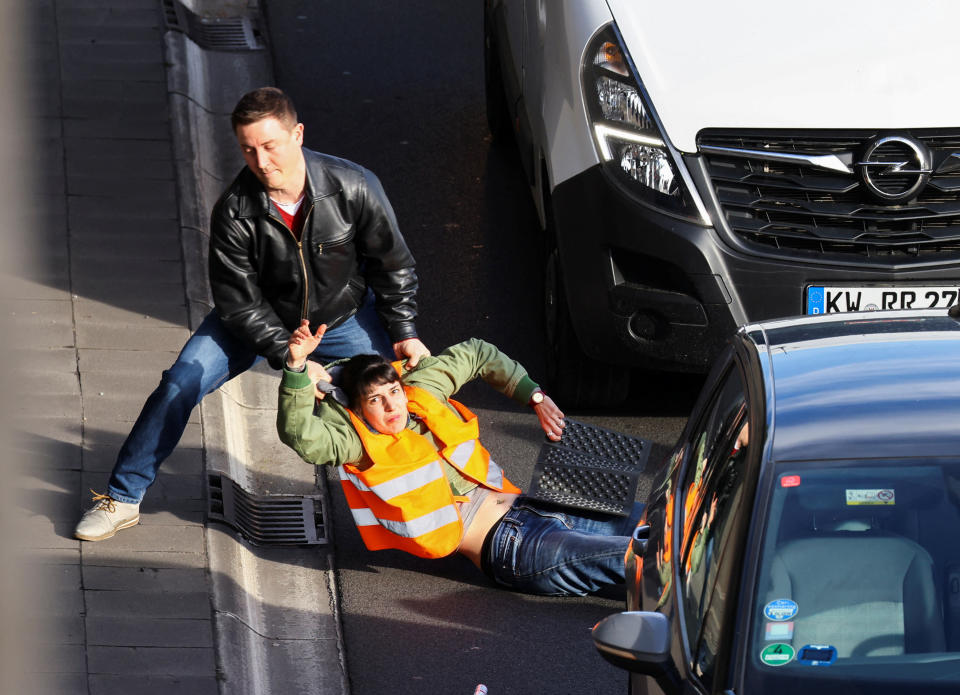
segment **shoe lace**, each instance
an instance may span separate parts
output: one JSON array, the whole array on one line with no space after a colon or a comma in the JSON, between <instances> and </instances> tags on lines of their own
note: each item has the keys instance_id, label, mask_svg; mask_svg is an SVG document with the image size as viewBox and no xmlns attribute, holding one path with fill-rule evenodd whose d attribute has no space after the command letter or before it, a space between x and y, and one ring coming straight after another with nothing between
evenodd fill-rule
<instances>
[{"instance_id":1,"label":"shoe lace","mask_svg":"<svg viewBox=\"0 0 960 695\"><path fill-rule=\"evenodd\" d=\"M107 494L98 493L91 488L89 492L93 493L93 501L97 503L95 510L103 510L113 514L116 510L115 501Z\"/></svg>"}]
</instances>

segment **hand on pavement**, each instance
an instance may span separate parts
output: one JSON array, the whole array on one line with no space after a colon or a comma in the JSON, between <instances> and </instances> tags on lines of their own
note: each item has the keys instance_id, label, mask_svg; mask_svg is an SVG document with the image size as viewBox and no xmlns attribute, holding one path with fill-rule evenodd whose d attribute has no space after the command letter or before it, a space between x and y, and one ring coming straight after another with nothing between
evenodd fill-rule
<instances>
[{"instance_id":1,"label":"hand on pavement","mask_svg":"<svg viewBox=\"0 0 960 695\"><path fill-rule=\"evenodd\" d=\"M396 357L399 359L407 358L407 368L411 369L416 367L422 357L430 356L430 351L422 342L419 338L409 338L392 344Z\"/></svg>"},{"instance_id":2,"label":"hand on pavement","mask_svg":"<svg viewBox=\"0 0 960 695\"><path fill-rule=\"evenodd\" d=\"M558 441L561 439L565 425L563 413L552 399L545 394L542 402L533 407L538 417L540 424L548 439L552 441Z\"/></svg>"}]
</instances>

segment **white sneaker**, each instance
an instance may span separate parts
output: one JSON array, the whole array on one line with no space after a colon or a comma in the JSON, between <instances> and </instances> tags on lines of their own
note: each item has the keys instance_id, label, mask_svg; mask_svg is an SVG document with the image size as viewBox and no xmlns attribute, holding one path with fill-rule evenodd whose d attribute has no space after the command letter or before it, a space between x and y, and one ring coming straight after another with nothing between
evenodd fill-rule
<instances>
[{"instance_id":1,"label":"white sneaker","mask_svg":"<svg viewBox=\"0 0 960 695\"><path fill-rule=\"evenodd\" d=\"M137 525L139 521L139 503L125 503L114 500L108 494L100 494L90 490L94 495L93 500L96 504L83 515L75 530L75 537L82 540L93 541L100 541L114 536L117 531Z\"/></svg>"}]
</instances>

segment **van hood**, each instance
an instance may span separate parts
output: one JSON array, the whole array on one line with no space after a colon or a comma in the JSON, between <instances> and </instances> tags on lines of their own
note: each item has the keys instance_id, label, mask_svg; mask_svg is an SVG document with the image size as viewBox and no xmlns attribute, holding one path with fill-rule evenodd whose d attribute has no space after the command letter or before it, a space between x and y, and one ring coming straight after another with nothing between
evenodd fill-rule
<instances>
[{"instance_id":1,"label":"van hood","mask_svg":"<svg viewBox=\"0 0 960 695\"><path fill-rule=\"evenodd\" d=\"M695 152L697 133L703 128L898 129L960 126L960 106L955 49L960 3L923 1L907 4L885 0L810 0L801 4L751 0L717 2L606 0L668 138L680 151Z\"/></svg>"}]
</instances>

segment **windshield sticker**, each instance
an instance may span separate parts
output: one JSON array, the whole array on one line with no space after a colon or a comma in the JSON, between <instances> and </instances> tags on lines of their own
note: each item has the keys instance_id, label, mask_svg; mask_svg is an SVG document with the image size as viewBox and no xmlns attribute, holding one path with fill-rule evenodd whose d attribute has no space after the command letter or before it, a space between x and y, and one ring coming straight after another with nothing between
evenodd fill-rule
<instances>
[{"instance_id":1,"label":"windshield sticker","mask_svg":"<svg viewBox=\"0 0 960 695\"><path fill-rule=\"evenodd\" d=\"M783 643L776 643L767 646L761 651L760 656L761 662L769 666L781 666L790 662L795 657L795 650L791 645Z\"/></svg>"},{"instance_id":2,"label":"windshield sticker","mask_svg":"<svg viewBox=\"0 0 960 695\"><path fill-rule=\"evenodd\" d=\"M787 622L770 622L765 624L765 640L768 641L778 640L782 641L787 640L791 640L794 632L794 621Z\"/></svg>"},{"instance_id":3,"label":"windshield sticker","mask_svg":"<svg viewBox=\"0 0 960 695\"><path fill-rule=\"evenodd\" d=\"M895 505L895 493L894 489L886 488L888 489L846 489L846 504L849 506L864 505Z\"/></svg>"},{"instance_id":4,"label":"windshield sticker","mask_svg":"<svg viewBox=\"0 0 960 695\"><path fill-rule=\"evenodd\" d=\"M837 658L837 649L831 645L824 645L812 644L801 647L797 656L797 662L803 665L812 666L828 666L833 664Z\"/></svg>"},{"instance_id":5,"label":"windshield sticker","mask_svg":"<svg viewBox=\"0 0 960 695\"><path fill-rule=\"evenodd\" d=\"M801 482L801 477L798 475L786 475L781 477L780 484L782 488L789 488L796 487L800 486Z\"/></svg>"},{"instance_id":6,"label":"windshield sticker","mask_svg":"<svg viewBox=\"0 0 960 695\"><path fill-rule=\"evenodd\" d=\"M790 599L777 599L767 604L764 608L764 615L768 620L780 622L789 620L796 616L798 609L798 604Z\"/></svg>"}]
</instances>

